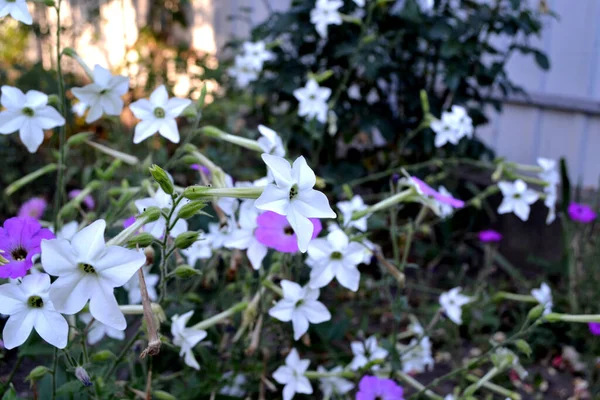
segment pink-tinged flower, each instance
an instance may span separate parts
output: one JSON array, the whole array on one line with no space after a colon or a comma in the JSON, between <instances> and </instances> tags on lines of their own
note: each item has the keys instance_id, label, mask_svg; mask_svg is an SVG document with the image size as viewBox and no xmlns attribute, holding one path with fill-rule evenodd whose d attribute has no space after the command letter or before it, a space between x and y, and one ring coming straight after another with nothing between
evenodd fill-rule
<instances>
[{"instance_id":1,"label":"pink-tinged flower","mask_svg":"<svg viewBox=\"0 0 600 400\"><path fill-rule=\"evenodd\" d=\"M595 336L600 336L600 323L596 322L589 322L588 325L590 332Z\"/></svg>"},{"instance_id":2,"label":"pink-tinged flower","mask_svg":"<svg viewBox=\"0 0 600 400\"><path fill-rule=\"evenodd\" d=\"M580 222L586 224L591 222L596 219L596 214L590 206L584 204L574 203L574 202L569 205L568 210L569 217L574 221Z\"/></svg>"},{"instance_id":3,"label":"pink-tinged flower","mask_svg":"<svg viewBox=\"0 0 600 400\"><path fill-rule=\"evenodd\" d=\"M490 242L498 242L502 240L503 236L502 234L494 230L484 230L479 232L478 236L480 241L485 243Z\"/></svg>"},{"instance_id":4,"label":"pink-tinged flower","mask_svg":"<svg viewBox=\"0 0 600 400\"><path fill-rule=\"evenodd\" d=\"M3 256L10 262L0 267L0 278L17 278L25 276L33 264L33 257L41 253L41 247L40 249L42 239L55 239L54 234L48 229L42 228L40 224L36 219L29 217L14 217L5 221L3 228L0 228L0 250L4 251Z\"/></svg>"},{"instance_id":5,"label":"pink-tinged flower","mask_svg":"<svg viewBox=\"0 0 600 400\"><path fill-rule=\"evenodd\" d=\"M369 375L363 377L359 383L359 390L356 396L356 400L403 400L403 388L390 379L384 379L373 376L367 376Z\"/></svg>"},{"instance_id":6,"label":"pink-tinged flower","mask_svg":"<svg viewBox=\"0 0 600 400\"><path fill-rule=\"evenodd\" d=\"M130 216L130 217L126 219L123 223L123 227L126 228L127 228L135 223L136 220L135 216Z\"/></svg>"},{"instance_id":7,"label":"pink-tinged flower","mask_svg":"<svg viewBox=\"0 0 600 400\"><path fill-rule=\"evenodd\" d=\"M420 193L425 196L432 198L436 200L440 203L448 205L454 208L463 208L465 203L461 200L452 197L447 195L444 195L435 190L423 181L418 178L414 176L410 178L412 182Z\"/></svg>"},{"instance_id":8,"label":"pink-tinged flower","mask_svg":"<svg viewBox=\"0 0 600 400\"><path fill-rule=\"evenodd\" d=\"M190 168L203 173L204 174L209 177L211 176L211 171L205 166L197 164L192 164L190 167Z\"/></svg>"},{"instance_id":9,"label":"pink-tinged flower","mask_svg":"<svg viewBox=\"0 0 600 400\"><path fill-rule=\"evenodd\" d=\"M92 196L88 195L83 198L83 203L86 207L89 210L93 210L95 207L95 202ZM73 199L81 193L81 190L77 189L73 190L71 190L68 195L69 199Z\"/></svg>"},{"instance_id":10,"label":"pink-tinged flower","mask_svg":"<svg viewBox=\"0 0 600 400\"><path fill-rule=\"evenodd\" d=\"M257 217L258 226L254 232L256 239L261 243L280 252L287 253L294 253L299 251L296 234L288 222L286 217L271 211L267 211ZM310 218L314 228L313 230L312 239L316 238L322 229L322 225L319 219Z\"/></svg>"},{"instance_id":11,"label":"pink-tinged flower","mask_svg":"<svg viewBox=\"0 0 600 400\"><path fill-rule=\"evenodd\" d=\"M22 204L17 215L19 217L31 217L35 219L39 219L43 216L44 212L47 207L47 203L45 199L38 197L34 197Z\"/></svg>"}]
</instances>

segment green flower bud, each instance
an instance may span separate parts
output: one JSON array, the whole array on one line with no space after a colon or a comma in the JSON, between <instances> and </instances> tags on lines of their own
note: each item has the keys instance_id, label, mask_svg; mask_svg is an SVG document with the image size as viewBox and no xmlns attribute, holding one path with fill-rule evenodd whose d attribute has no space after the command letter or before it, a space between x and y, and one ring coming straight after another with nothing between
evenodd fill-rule
<instances>
[{"instance_id":1,"label":"green flower bud","mask_svg":"<svg viewBox=\"0 0 600 400\"><path fill-rule=\"evenodd\" d=\"M57 95L53 94L52 94L48 96L48 104L56 108L58 108L61 106L61 102L59 97Z\"/></svg>"},{"instance_id":2,"label":"green flower bud","mask_svg":"<svg viewBox=\"0 0 600 400\"><path fill-rule=\"evenodd\" d=\"M200 234L197 232L189 231L181 234L176 237L174 244L176 248L181 249L185 249L189 247L195 242L198 240Z\"/></svg>"},{"instance_id":3,"label":"green flower bud","mask_svg":"<svg viewBox=\"0 0 600 400\"><path fill-rule=\"evenodd\" d=\"M530 346L526 341L522 339L517 339L519 340L515 341L515 345L519 351L528 357L530 357L532 353L532 350Z\"/></svg>"},{"instance_id":4,"label":"green flower bud","mask_svg":"<svg viewBox=\"0 0 600 400\"><path fill-rule=\"evenodd\" d=\"M161 216L161 210L157 207L149 207L145 209L141 215L147 218L147 222L152 222L158 220Z\"/></svg>"},{"instance_id":5,"label":"green flower bud","mask_svg":"<svg viewBox=\"0 0 600 400\"><path fill-rule=\"evenodd\" d=\"M203 201L193 201L186 204L180 209L178 213L178 217L182 219L188 219L200 213L206 215L210 215L201 211L207 204Z\"/></svg>"},{"instance_id":6,"label":"green flower bud","mask_svg":"<svg viewBox=\"0 0 600 400\"><path fill-rule=\"evenodd\" d=\"M135 236L127 242L127 247L134 248L138 247L138 246L143 248L147 247L151 245L154 239L154 237L150 234L146 232L139 234Z\"/></svg>"},{"instance_id":7,"label":"green flower bud","mask_svg":"<svg viewBox=\"0 0 600 400\"><path fill-rule=\"evenodd\" d=\"M192 144L188 143L183 146L183 150L186 152L193 152L198 150L196 146Z\"/></svg>"},{"instance_id":8,"label":"green flower bud","mask_svg":"<svg viewBox=\"0 0 600 400\"><path fill-rule=\"evenodd\" d=\"M25 378L25 381L30 381L31 385L32 384L36 381L40 380L42 378L47 374L51 373L50 369L44 366L38 366L33 369L30 372Z\"/></svg>"},{"instance_id":9,"label":"green flower bud","mask_svg":"<svg viewBox=\"0 0 600 400\"><path fill-rule=\"evenodd\" d=\"M528 319L532 321L538 320L543 314L544 310L545 309L543 305L539 304L530 310L528 314Z\"/></svg>"},{"instance_id":10,"label":"green flower bud","mask_svg":"<svg viewBox=\"0 0 600 400\"><path fill-rule=\"evenodd\" d=\"M197 185L194 185L187 187L183 192L182 196L191 200L196 200L200 199L205 198L207 197L206 192L207 192L209 188L205 186Z\"/></svg>"},{"instance_id":11,"label":"green flower bud","mask_svg":"<svg viewBox=\"0 0 600 400\"><path fill-rule=\"evenodd\" d=\"M198 163L198 159L195 157L191 155L186 155L182 157L180 159L184 164L189 165L196 164Z\"/></svg>"},{"instance_id":12,"label":"green flower bud","mask_svg":"<svg viewBox=\"0 0 600 400\"><path fill-rule=\"evenodd\" d=\"M181 265L176 268L174 272L177 277L179 278L186 279L194 276L199 275L199 272L195 269L188 265Z\"/></svg>"},{"instance_id":13,"label":"green flower bud","mask_svg":"<svg viewBox=\"0 0 600 400\"><path fill-rule=\"evenodd\" d=\"M173 183L167 173L161 168L157 165L153 164L149 169L152 176L155 180L160 186L164 192L170 195L174 193L174 187Z\"/></svg>"},{"instance_id":14,"label":"green flower bud","mask_svg":"<svg viewBox=\"0 0 600 400\"><path fill-rule=\"evenodd\" d=\"M176 397L172 395L165 391L159 390L155 390L157 391L153 391L152 394L155 399L162 400L176 400Z\"/></svg>"},{"instance_id":15,"label":"green flower bud","mask_svg":"<svg viewBox=\"0 0 600 400\"><path fill-rule=\"evenodd\" d=\"M72 136L67 140L67 144L72 147L75 146L79 145L84 143L92 137L93 133L91 132L81 132Z\"/></svg>"},{"instance_id":16,"label":"green flower bud","mask_svg":"<svg viewBox=\"0 0 600 400\"><path fill-rule=\"evenodd\" d=\"M109 360L117 358L116 357L116 355L112 352L108 350L102 350L91 355L91 360L94 362L99 362L97 363L105 362Z\"/></svg>"},{"instance_id":17,"label":"green flower bud","mask_svg":"<svg viewBox=\"0 0 600 400\"><path fill-rule=\"evenodd\" d=\"M191 104L191 105L185 108L181 115L185 117L192 118L196 117L198 114L198 112L195 105Z\"/></svg>"}]
</instances>

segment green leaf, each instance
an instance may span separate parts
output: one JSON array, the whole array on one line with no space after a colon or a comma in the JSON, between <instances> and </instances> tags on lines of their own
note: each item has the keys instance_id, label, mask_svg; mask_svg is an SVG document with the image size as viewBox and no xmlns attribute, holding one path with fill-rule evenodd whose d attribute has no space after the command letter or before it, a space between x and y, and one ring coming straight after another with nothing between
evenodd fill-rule
<instances>
[{"instance_id":1,"label":"green leaf","mask_svg":"<svg viewBox=\"0 0 600 400\"><path fill-rule=\"evenodd\" d=\"M56 394L59 395L66 395L79 393L84 387L82 383L80 381L76 380L74 381L70 381L62 385L57 389Z\"/></svg>"},{"instance_id":2,"label":"green leaf","mask_svg":"<svg viewBox=\"0 0 600 400\"><path fill-rule=\"evenodd\" d=\"M546 71L550 69L550 62L547 56L542 52L536 50L534 53L536 63L537 63L539 67Z\"/></svg>"}]
</instances>

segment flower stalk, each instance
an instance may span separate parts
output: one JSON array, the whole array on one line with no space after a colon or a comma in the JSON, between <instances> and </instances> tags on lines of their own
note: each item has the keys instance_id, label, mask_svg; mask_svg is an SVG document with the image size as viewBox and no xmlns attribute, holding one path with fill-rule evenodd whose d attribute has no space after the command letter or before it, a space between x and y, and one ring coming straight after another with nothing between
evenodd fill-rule
<instances>
[{"instance_id":1,"label":"flower stalk","mask_svg":"<svg viewBox=\"0 0 600 400\"><path fill-rule=\"evenodd\" d=\"M226 310L194 325L191 329L204 330L217 324L224 320L229 318L239 312L243 311L248 307L249 303L247 301L243 301L238 303Z\"/></svg>"},{"instance_id":2,"label":"flower stalk","mask_svg":"<svg viewBox=\"0 0 600 400\"><path fill-rule=\"evenodd\" d=\"M207 136L222 140L239 146L244 148L262 153L263 150L256 140L249 139L227 133L213 126L207 126L200 129L200 132Z\"/></svg>"},{"instance_id":3,"label":"flower stalk","mask_svg":"<svg viewBox=\"0 0 600 400\"><path fill-rule=\"evenodd\" d=\"M383 210L399 203L403 202L415 194L414 188L409 188L377 203L361 211L354 212L352 216L353 221L357 220L367 215Z\"/></svg>"}]
</instances>

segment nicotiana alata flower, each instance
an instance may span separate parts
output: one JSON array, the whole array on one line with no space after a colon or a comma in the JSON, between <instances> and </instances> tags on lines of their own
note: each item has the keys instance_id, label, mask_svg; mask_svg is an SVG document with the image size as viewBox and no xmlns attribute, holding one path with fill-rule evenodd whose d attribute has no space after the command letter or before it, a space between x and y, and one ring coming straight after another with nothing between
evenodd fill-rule
<instances>
[{"instance_id":1,"label":"nicotiana alata flower","mask_svg":"<svg viewBox=\"0 0 600 400\"><path fill-rule=\"evenodd\" d=\"M27 5L26 0L0 0L0 18L6 17L9 13L14 19L28 25L32 25L32 17L28 9Z\"/></svg>"},{"instance_id":2,"label":"nicotiana alata flower","mask_svg":"<svg viewBox=\"0 0 600 400\"><path fill-rule=\"evenodd\" d=\"M347 93L349 98L355 100L360 100L361 98L360 88L358 84L354 83L348 88Z\"/></svg>"},{"instance_id":3,"label":"nicotiana alata flower","mask_svg":"<svg viewBox=\"0 0 600 400\"><path fill-rule=\"evenodd\" d=\"M439 302L446 316L457 325L462 325L462 307L470 302L471 298L460 293L463 288L457 287L445 292L440 295Z\"/></svg>"},{"instance_id":4,"label":"nicotiana alata flower","mask_svg":"<svg viewBox=\"0 0 600 400\"><path fill-rule=\"evenodd\" d=\"M310 242L308 249L308 253L309 259L307 263L312 266L309 285L314 288L324 287L335 277L340 284L346 288L355 292L359 289L360 273L357 266L363 261L365 249L364 246L356 242L350 242L348 236L341 230L334 230L327 235L327 238L317 239Z\"/></svg>"},{"instance_id":5,"label":"nicotiana alata flower","mask_svg":"<svg viewBox=\"0 0 600 400\"><path fill-rule=\"evenodd\" d=\"M258 209L272 211L286 217L298 238L298 246L301 252L305 252L312 237L314 228L313 224L308 218L335 218L336 214L330 207L327 197L323 193L312 189L316 183L316 177L313 171L307 164L305 159L301 156L295 160L292 166L283 158L263 153L262 158L267 165L276 183L267 185L259 198L255 201L255 205Z\"/></svg>"},{"instance_id":6,"label":"nicotiana alata flower","mask_svg":"<svg viewBox=\"0 0 600 400\"><path fill-rule=\"evenodd\" d=\"M69 328L66 320L60 313L56 311L49 297L50 277L43 273L25 276L21 283L8 283L0 286L0 313L10 315L3 331L4 348L11 349L24 343L33 329L47 342L56 347L62 349L67 345Z\"/></svg>"},{"instance_id":7,"label":"nicotiana alata flower","mask_svg":"<svg viewBox=\"0 0 600 400\"><path fill-rule=\"evenodd\" d=\"M133 142L137 144L157 133L174 143L179 143L180 139L180 135L178 129L176 119L193 101L176 97L170 98L164 85L161 85L154 90L149 99L140 99L131 104L130 108L136 118L142 120L136 125Z\"/></svg>"},{"instance_id":8,"label":"nicotiana alata flower","mask_svg":"<svg viewBox=\"0 0 600 400\"><path fill-rule=\"evenodd\" d=\"M243 54L247 59L248 64L252 67L259 72L262 70L265 62L273 60L275 56L272 52L267 50L266 45L264 41L250 42L248 41L243 43Z\"/></svg>"},{"instance_id":9,"label":"nicotiana alata flower","mask_svg":"<svg viewBox=\"0 0 600 400\"><path fill-rule=\"evenodd\" d=\"M123 101L121 97L126 94L129 88L129 78L127 77L118 75L114 76L106 69L96 64L93 71L93 82L81 88L77 87L71 89L74 96L80 101L90 106L90 108L86 117L86 122L91 123L101 118L103 114L114 116L120 115L124 105Z\"/></svg>"},{"instance_id":10,"label":"nicotiana alata flower","mask_svg":"<svg viewBox=\"0 0 600 400\"><path fill-rule=\"evenodd\" d=\"M39 220L43 215L47 207L47 203L46 200L40 197L34 197L23 203L17 215L19 217L31 217Z\"/></svg>"},{"instance_id":11,"label":"nicotiana alata flower","mask_svg":"<svg viewBox=\"0 0 600 400\"><path fill-rule=\"evenodd\" d=\"M366 102L370 105L372 105L378 102L380 99L376 88L371 88L371 89L368 93L366 98Z\"/></svg>"},{"instance_id":12,"label":"nicotiana alata flower","mask_svg":"<svg viewBox=\"0 0 600 400\"><path fill-rule=\"evenodd\" d=\"M252 82L258 79L258 77L260 70L257 70L254 64L254 59L250 56L241 54L243 55L236 55L234 59L234 65L228 69L228 74L235 79L237 86L242 89L247 87Z\"/></svg>"},{"instance_id":13,"label":"nicotiana alata flower","mask_svg":"<svg viewBox=\"0 0 600 400\"><path fill-rule=\"evenodd\" d=\"M597 215L590 206L583 204L572 202L568 208L568 214L571 220L582 223L586 224L590 223L595 220Z\"/></svg>"},{"instance_id":14,"label":"nicotiana alata flower","mask_svg":"<svg viewBox=\"0 0 600 400\"><path fill-rule=\"evenodd\" d=\"M367 215L356 220L353 220L352 217L353 213L358 211L362 211L368 208L360 195L354 195L351 200L338 202L336 205L341 212L343 217L343 227L354 227L359 230L363 232L367 231L367 220L369 216Z\"/></svg>"},{"instance_id":15,"label":"nicotiana alata flower","mask_svg":"<svg viewBox=\"0 0 600 400\"><path fill-rule=\"evenodd\" d=\"M331 314L323 304L317 300L321 291L317 289L312 289L307 286L302 287L297 283L282 279L281 284L283 291L283 299L276 303L274 307L269 310L269 315L283 322L292 322L294 333L294 339L297 340L308 331L309 323L316 324L331 320Z\"/></svg>"},{"instance_id":16,"label":"nicotiana alata flower","mask_svg":"<svg viewBox=\"0 0 600 400\"><path fill-rule=\"evenodd\" d=\"M63 225L61 229L56 233L56 238L61 239L71 240L72 238L77 232L79 228L79 225L77 221L72 221Z\"/></svg>"},{"instance_id":17,"label":"nicotiana alata flower","mask_svg":"<svg viewBox=\"0 0 600 400\"><path fill-rule=\"evenodd\" d=\"M343 5L343 0L317 0L314 9L311 10L310 15L310 22L315 25L315 29L322 38L326 38L328 35L328 25L342 25L342 19L339 10Z\"/></svg>"},{"instance_id":18,"label":"nicotiana alata flower","mask_svg":"<svg viewBox=\"0 0 600 400\"><path fill-rule=\"evenodd\" d=\"M365 5L365 0L353 0L354 3L359 7L364 7Z\"/></svg>"},{"instance_id":19,"label":"nicotiana alata flower","mask_svg":"<svg viewBox=\"0 0 600 400\"><path fill-rule=\"evenodd\" d=\"M441 207L446 205L455 208L460 208L464 207L464 202L451 196L440 193L432 188L419 178L412 176L410 178L401 180L404 183L414 187L420 196L418 201L432 209L438 216L442 216L442 211Z\"/></svg>"},{"instance_id":20,"label":"nicotiana alata flower","mask_svg":"<svg viewBox=\"0 0 600 400\"><path fill-rule=\"evenodd\" d=\"M309 119L316 118L320 123L325 124L327 121L328 108L327 101L331 95L331 89L326 87L320 87L314 79L310 79L304 87L296 89L293 93L295 98L299 101L299 106L298 115L301 117L306 117Z\"/></svg>"},{"instance_id":21,"label":"nicotiana alata flower","mask_svg":"<svg viewBox=\"0 0 600 400\"><path fill-rule=\"evenodd\" d=\"M256 140L260 146L265 153L270 154L281 157L284 157L286 153L281 137L273 130L263 125L259 125L258 129L261 135L262 136Z\"/></svg>"},{"instance_id":22,"label":"nicotiana alata flower","mask_svg":"<svg viewBox=\"0 0 600 400\"><path fill-rule=\"evenodd\" d=\"M285 360L285 365L279 367L273 374L274 380L279 383L285 385L283 391L283 400L291 400L296 393L307 394L312 394L313 390L312 386L308 378L304 374L307 370L310 364L309 360L301 360L296 349L292 349Z\"/></svg>"},{"instance_id":23,"label":"nicotiana alata flower","mask_svg":"<svg viewBox=\"0 0 600 400\"><path fill-rule=\"evenodd\" d=\"M542 283L540 288L534 289L531 290L531 294L544 308L543 316L552 312L553 302L552 293L550 288L545 282Z\"/></svg>"},{"instance_id":24,"label":"nicotiana alata flower","mask_svg":"<svg viewBox=\"0 0 600 400\"><path fill-rule=\"evenodd\" d=\"M125 318L119 307L114 294L114 288L123 286L146 262L146 257L140 252L117 246L106 246L104 236L106 225L105 220L98 220L75 234L70 242L64 239L44 240L41 245L42 251L42 265L45 271L59 278L52 284L50 291L50 297L56 309L60 312L66 314L74 314L80 311L89 300L89 310L92 316L102 323L116 329L124 330L126 326Z\"/></svg>"},{"instance_id":25,"label":"nicotiana alata flower","mask_svg":"<svg viewBox=\"0 0 600 400\"><path fill-rule=\"evenodd\" d=\"M356 395L356 400L403 400L403 388L390 379L381 378L374 376L365 375L359 382L359 390Z\"/></svg>"},{"instance_id":26,"label":"nicotiana alata flower","mask_svg":"<svg viewBox=\"0 0 600 400\"><path fill-rule=\"evenodd\" d=\"M229 218L227 224L223 226L219 223L208 223L209 232L207 235L208 238L209 236L210 246L213 251L223 248L225 246L225 242L229 239L236 225L236 221L232 218Z\"/></svg>"},{"instance_id":27,"label":"nicotiana alata flower","mask_svg":"<svg viewBox=\"0 0 600 400\"><path fill-rule=\"evenodd\" d=\"M262 262L268 251L266 246L256 239L254 232L257 227L258 210L254 206L254 202L250 200L242 201L239 211L239 228L233 230L224 243L225 247L246 250L247 256L253 268L256 270L260 269Z\"/></svg>"},{"instance_id":28,"label":"nicotiana alata flower","mask_svg":"<svg viewBox=\"0 0 600 400\"><path fill-rule=\"evenodd\" d=\"M203 235L199 240L195 242L189 247L186 249L180 251L187 258L187 262L190 266L194 267L198 260L210 259L212 256L212 248L211 250L212 237L209 235Z\"/></svg>"},{"instance_id":29,"label":"nicotiana alata flower","mask_svg":"<svg viewBox=\"0 0 600 400\"><path fill-rule=\"evenodd\" d=\"M166 208L171 209L173 206L173 201L170 195L169 195L159 188L153 197L136 200L134 203L139 213L143 213L148 207L157 207L160 209ZM162 238L166 230L166 218L161 215L158 220L149 223L144 226L144 231L149 233L158 239ZM179 219L170 231L170 236L174 238L180 234L188 230L187 220ZM188 200L184 200L179 202L173 214L176 215L181 208Z\"/></svg>"},{"instance_id":30,"label":"nicotiana alata flower","mask_svg":"<svg viewBox=\"0 0 600 400\"><path fill-rule=\"evenodd\" d=\"M545 194L544 203L549 210L546 222L548 224L552 223L556 217L557 187L560 181L560 176L558 171L557 162L554 160L543 158L537 158L538 165L542 167L543 171L538 174L539 178L548 184L543 189Z\"/></svg>"},{"instance_id":31,"label":"nicotiana alata flower","mask_svg":"<svg viewBox=\"0 0 600 400\"><path fill-rule=\"evenodd\" d=\"M3 252L3 257L10 261L6 264L0 266L0 278L17 278L25 276L32 266L34 256L40 255L41 249L40 245L43 239L54 239L54 234L48 229L42 228L39 222L33 218L29 217L14 217L5 221L3 226L0 230L0 248Z\"/></svg>"},{"instance_id":32,"label":"nicotiana alata flower","mask_svg":"<svg viewBox=\"0 0 600 400\"><path fill-rule=\"evenodd\" d=\"M443 219L450 217L454 212L454 207L449 204L441 202L439 204L439 209L440 217ZM443 186L439 186L438 191L439 194L448 198L453 198L452 194Z\"/></svg>"},{"instance_id":33,"label":"nicotiana alata flower","mask_svg":"<svg viewBox=\"0 0 600 400\"><path fill-rule=\"evenodd\" d=\"M448 143L456 145L464 137L472 138L473 132L473 128L472 121L463 107L455 105L452 108L450 112L443 112L441 120L435 120L431 122L431 128L436 134L434 143L437 148L441 147Z\"/></svg>"},{"instance_id":34,"label":"nicotiana alata flower","mask_svg":"<svg viewBox=\"0 0 600 400\"><path fill-rule=\"evenodd\" d=\"M480 241L485 243L494 242L498 242L502 240L502 234L494 230L483 230L478 233L478 236Z\"/></svg>"},{"instance_id":35,"label":"nicotiana alata flower","mask_svg":"<svg viewBox=\"0 0 600 400\"><path fill-rule=\"evenodd\" d=\"M79 319L85 324L90 326L87 333L87 341L90 345L94 345L98 343L106 336L116 340L125 340L125 331L116 329L106 325L96 320L92 320L93 318L91 314L87 313L83 313L79 315ZM89 325L91 321L93 324Z\"/></svg>"},{"instance_id":36,"label":"nicotiana alata flower","mask_svg":"<svg viewBox=\"0 0 600 400\"><path fill-rule=\"evenodd\" d=\"M72 112L79 117L83 117L88 109L88 105L83 102L79 101L71 107Z\"/></svg>"},{"instance_id":37,"label":"nicotiana alata flower","mask_svg":"<svg viewBox=\"0 0 600 400\"><path fill-rule=\"evenodd\" d=\"M193 353L193 348L202 340L207 336L207 332L203 330L192 328L187 328L186 326L194 311L193 310L181 315L174 315L172 318L171 332L173 337L173 344L181 348L179 355L184 357L185 364L199 371L200 367Z\"/></svg>"},{"instance_id":38,"label":"nicotiana alata flower","mask_svg":"<svg viewBox=\"0 0 600 400\"><path fill-rule=\"evenodd\" d=\"M19 130L19 137L30 153L35 153L44 140L44 130L51 129L65 124L65 120L56 109L48 105L48 95L35 90L31 90L24 94L20 89L5 85L1 87L2 93L0 99L0 103L5 109L0 114L0 134L10 134Z\"/></svg>"},{"instance_id":39,"label":"nicotiana alata flower","mask_svg":"<svg viewBox=\"0 0 600 400\"><path fill-rule=\"evenodd\" d=\"M258 216L257 221L257 227L254 231L254 235L259 242L268 247L283 253L295 253L299 251L297 235L294 233L293 229L285 216L280 215L270 211L266 211ZM322 225L319 219L310 218L310 220L313 225L313 233L311 239L316 238L322 229Z\"/></svg>"},{"instance_id":40,"label":"nicotiana alata flower","mask_svg":"<svg viewBox=\"0 0 600 400\"><path fill-rule=\"evenodd\" d=\"M388 355L388 351L378 346L377 339L372 335L363 342L355 341L351 342L351 347L354 357L350 364L350 368L355 371L373 361L385 359ZM379 369L379 365L374 365L371 369L375 370Z\"/></svg>"},{"instance_id":41,"label":"nicotiana alata flower","mask_svg":"<svg viewBox=\"0 0 600 400\"><path fill-rule=\"evenodd\" d=\"M94 210L95 206L95 202L94 198L90 195L87 195L83 198L82 203L84 204L88 211ZM71 190L68 194L68 199L72 199L78 196L82 191L79 189L73 189L75 190Z\"/></svg>"},{"instance_id":42,"label":"nicotiana alata flower","mask_svg":"<svg viewBox=\"0 0 600 400\"><path fill-rule=\"evenodd\" d=\"M402 370L406 373L421 373L433 369L434 364L434 360L432 356L430 337L425 336L418 338L413 338L406 347L402 346L397 346L400 353L401 351ZM410 350L403 352L404 348L408 348Z\"/></svg>"},{"instance_id":43,"label":"nicotiana alata flower","mask_svg":"<svg viewBox=\"0 0 600 400\"><path fill-rule=\"evenodd\" d=\"M236 397L240 398L246 396L246 391L244 388L247 383L247 379L245 375L240 373L234 375L233 371L229 371L222 375L222 380L228 383L220 389L218 393L225 396Z\"/></svg>"},{"instance_id":44,"label":"nicotiana alata flower","mask_svg":"<svg viewBox=\"0 0 600 400\"><path fill-rule=\"evenodd\" d=\"M129 304L142 304L142 299L138 274L135 274L122 286L128 293ZM151 266L143 266L142 269L149 299L155 302L158 298L156 287L160 279L159 275L150 273ZM139 251L143 254L143 250Z\"/></svg>"},{"instance_id":45,"label":"nicotiana alata flower","mask_svg":"<svg viewBox=\"0 0 600 400\"><path fill-rule=\"evenodd\" d=\"M557 185L550 185L543 188L544 194L545 192L544 204L548 209L548 214L546 220L546 224L551 224L556 218L557 189Z\"/></svg>"},{"instance_id":46,"label":"nicotiana alata flower","mask_svg":"<svg viewBox=\"0 0 600 400\"><path fill-rule=\"evenodd\" d=\"M327 377L319 378L321 391L325 399L330 399L334 395L343 395L347 393L354 388L354 384L350 381L344 378L340 377L332 376ZM317 372L322 373L327 373L332 375L341 373L344 369L340 366L337 366L328 371L322 366L318 366Z\"/></svg>"},{"instance_id":47,"label":"nicotiana alata flower","mask_svg":"<svg viewBox=\"0 0 600 400\"><path fill-rule=\"evenodd\" d=\"M530 210L530 205L534 203L538 200L539 196L535 191L528 188L526 183L523 180L519 179L514 182L500 181L498 185L504 197L502 202L497 210L499 214L503 214L512 212L523 221L528 221Z\"/></svg>"}]
</instances>

